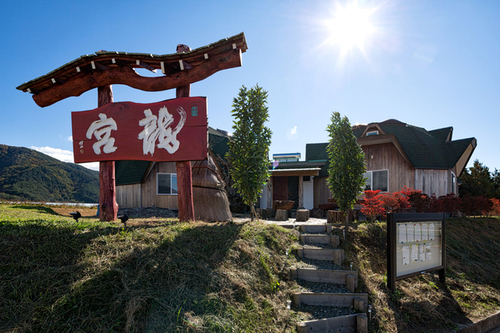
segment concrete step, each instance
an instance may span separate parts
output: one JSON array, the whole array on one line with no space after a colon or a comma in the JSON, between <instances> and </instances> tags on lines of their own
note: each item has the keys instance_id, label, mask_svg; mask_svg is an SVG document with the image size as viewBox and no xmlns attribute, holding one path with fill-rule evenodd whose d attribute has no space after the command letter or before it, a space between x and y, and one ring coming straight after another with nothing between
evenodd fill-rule
<instances>
[{"instance_id":1,"label":"concrete step","mask_svg":"<svg viewBox=\"0 0 500 333\"><path fill-rule=\"evenodd\" d=\"M300 227L300 232L305 233L327 233L327 227L326 223L322 224L318 224L302 225Z\"/></svg>"},{"instance_id":2,"label":"concrete step","mask_svg":"<svg viewBox=\"0 0 500 333\"><path fill-rule=\"evenodd\" d=\"M335 271L329 270L320 270L309 268L291 268L290 271L291 277L296 280L299 279L311 282L329 283L346 285L349 291L354 292L358 284L358 271L339 270Z\"/></svg>"},{"instance_id":3,"label":"concrete step","mask_svg":"<svg viewBox=\"0 0 500 333\"><path fill-rule=\"evenodd\" d=\"M302 304L321 306L352 307L357 311L366 313L367 309L368 301L368 294L364 293L296 293L292 295L292 300L295 305L299 307Z\"/></svg>"},{"instance_id":4,"label":"concrete step","mask_svg":"<svg viewBox=\"0 0 500 333\"><path fill-rule=\"evenodd\" d=\"M335 235L317 234L301 234L300 237L300 241L305 244L328 244L334 246L332 247L337 247L339 244L339 236Z\"/></svg>"},{"instance_id":5,"label":"concrete step","mask_svg":"<svg viewBox=\"0 0 500 333\"><path fill-rule=\"evenodd\" d=\"M341 266L344 258L344 249L332 249L310 248L302 248L304 247L297 249L297 255L303 258L319 260L329 260L333 261L337 265Z\"/></svg>"},{"instance_id":6,"label":"concrete step","mask_svg":"<svg viewBox=\"0 0 500 333\"><path fill-rule=\"evenodd\" d=\"M354 332L359 333L368 333L368 321L367 316L364 312L360 314L357 314L332 318L328 318L319 320L315 320L302 322L297 323L297 333L306 333L310 332L321 333L329 333L333 332L340 333Z\"/></svg>"}]
</instances>

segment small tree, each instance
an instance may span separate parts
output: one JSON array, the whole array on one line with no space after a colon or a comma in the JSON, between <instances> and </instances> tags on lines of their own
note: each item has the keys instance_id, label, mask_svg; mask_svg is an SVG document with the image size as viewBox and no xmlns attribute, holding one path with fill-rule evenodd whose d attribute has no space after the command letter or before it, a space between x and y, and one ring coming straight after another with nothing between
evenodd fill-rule
<instances>
[{"instance_id":1,"label":"small tree","mask_svg":"<svg viewBox=\"0 0 500 333\"><path fill-rule=\"evenodd\" d=\"M361 194L365 181L363 174L366 170L364 159L364 153L361 148L357 143L347 116L342 118L338 112L333 112L331 118L331 123L327 128L330 139L327 149L329 162L328 171L329 174L328 181L329 188L341 211L346 212L346 226L349 221L349 213L356 201L357 197Z\"/></svg>"},{"instance_id":2,"label":"small tree","mask_svg":"<svg viewBox=\"0 0 500 333\"><path fill-rule=\"evenodd\" d=\"M233 99L232 110L232 115L234 116L233 133L229 143L229 151L227 155L230 165L230 174L234 181L234 186L241 196L245 204L250 205L252 221L256 214L254 206L260 195L263 186L269 177L269 160L268 155L272 132L269 128L264 125L269 117L267 102L268 93L257 85L254 88L248 89L243 85L237 97Z\"/></svg>"}]
</instances>

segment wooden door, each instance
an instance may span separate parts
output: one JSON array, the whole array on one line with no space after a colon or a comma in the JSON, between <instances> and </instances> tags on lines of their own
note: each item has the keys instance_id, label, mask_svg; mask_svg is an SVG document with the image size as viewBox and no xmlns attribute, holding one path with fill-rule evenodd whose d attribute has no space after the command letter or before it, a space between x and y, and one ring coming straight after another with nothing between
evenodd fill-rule
<instances>
[{"instance_id":1,"label":"wooden door","mask_svg":"<svg viewBox=\"0 0 500 333\"><path fill-rule=\"evenodd\" d=\"M273 176L273 201L276 200L288 200L288 177L284 176Z\"/></svg>"}]
</instances>

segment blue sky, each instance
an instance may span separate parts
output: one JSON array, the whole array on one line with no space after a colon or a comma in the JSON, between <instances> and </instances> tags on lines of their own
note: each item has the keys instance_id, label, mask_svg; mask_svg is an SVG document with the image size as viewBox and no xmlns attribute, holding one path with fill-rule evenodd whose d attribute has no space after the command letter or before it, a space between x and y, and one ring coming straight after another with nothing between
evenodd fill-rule
<instances>
[{"instance_id":1,"label":"blue sky","mask_svg":"<svg viewBox=\"0 0 500 333\"><path fill-rule=\"evenodd\" d=\"M453 126L453 139L476 137L478 144L470 164L477 159L492 170L500 168L500 155L498 129L500 121L500 1L359 1L355 3L370 25L362 37L354 36L342 44L330 27L352 5L352 1L265 0L237 1L23 1L3 0L0 4L1 53L2 73L0 77L0 144L28 147L44 147L43 151L71 157L71 111L89 110L97 107L97 90L92 90L78 97L72 97L45 108L38 107L29 94L15 89L18 85L45 74L60 66L81 56L100 50L166 54L175 53L176 45L182 42L194 49L242 32L246 35L248 50L243 56L243 67L220 71L202 82L192 84L191 96L208 96L209 126L232 131L231 105L241 86L253 87L258 84L269 92L270 127L273 132L271 154L300 152L305 158L305 144L328 141L326 127L334 110L349 118L351 124L377 122L392 118L429 130ZM155 92L141 92L125 86L114 85L114 101L155 102L174 97L175 91Z\"/></svg>"}]
</instances>

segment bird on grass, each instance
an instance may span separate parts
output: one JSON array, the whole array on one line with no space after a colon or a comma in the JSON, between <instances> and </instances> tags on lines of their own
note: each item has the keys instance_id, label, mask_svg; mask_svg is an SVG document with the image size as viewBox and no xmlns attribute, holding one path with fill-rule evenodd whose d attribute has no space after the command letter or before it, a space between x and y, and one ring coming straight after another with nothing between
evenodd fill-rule
<instances>
[{"instance_id":1,"label":"bird on grass","mask_svg":"<svg viewBox=\"0 0 500 333\"><path fill-rule=\"evenodd\" d=\"M121 221L124 225L125 228L126 226L126 222L129 218L126 214L122 214L124 215L120 215L116 217L121 220Z\"/></svg>"},{"instance_id":2,"label":"bird on grass","mask_svg":"<svg viewBox=\"0 0 500 333\"><path fill-rule=\"evenodd\" d=\"M78 221L78 220L81 216L80 212L78 211L69 213L76 221L77 223Z\"/></svg>"}]
</instances>

